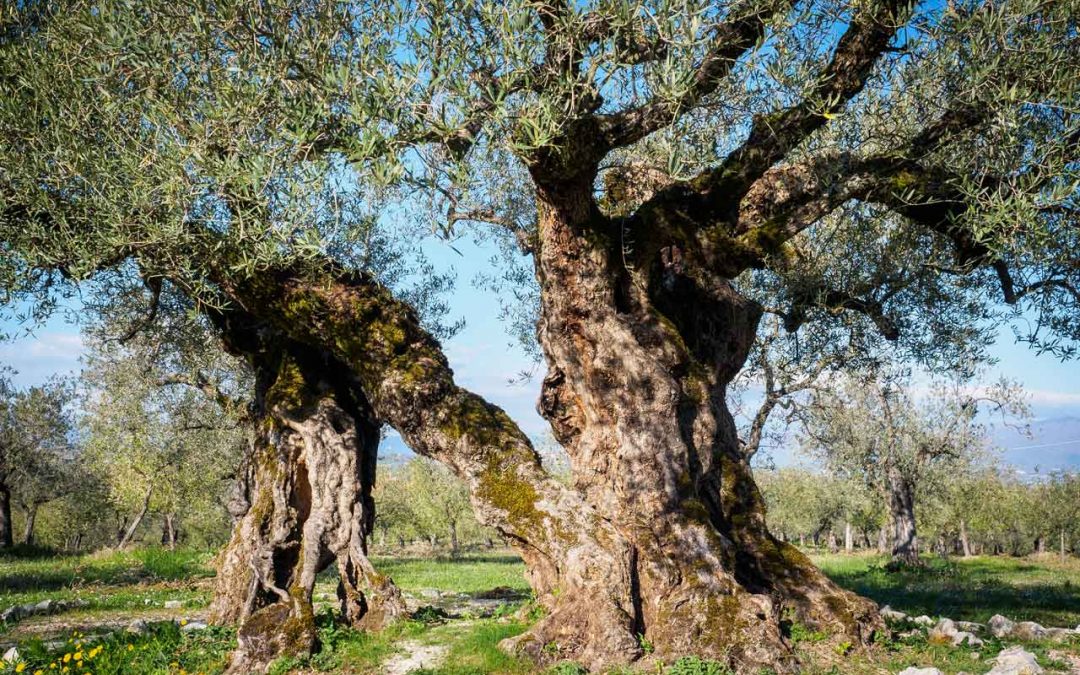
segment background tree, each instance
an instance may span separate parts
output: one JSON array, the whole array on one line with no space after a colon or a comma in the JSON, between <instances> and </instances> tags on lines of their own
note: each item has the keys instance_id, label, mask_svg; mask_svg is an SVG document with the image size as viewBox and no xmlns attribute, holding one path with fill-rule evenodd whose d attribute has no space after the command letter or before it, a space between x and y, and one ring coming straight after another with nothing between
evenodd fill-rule
<instances>
[{"instance_id":1,"label":"background tree","mask_svg":"<svg viewBox=\"0 0 1080 675\"><path fill-rule=\"evenodd\" d=\"M304 454L331 452L304 442L298 425L342 440L341 430L391 423L416 452L443 461L466 481L479 516L519 546L547 616L507 645L547 659L574 658L596 669L640 659L644 635L659 659L694 651L750 667L794 668L778 622L782 609L864 640L878 624L873 606L828 582L803 556L767 533L762 503L728 408L727 390L752 347L762 309L747 288L756 269L774 281L787 330L844 311L925 361L981 339L985 328L1020 308L1039 315L1033 342L1068 355L1076 340L1075 182L1077 57L1074 2L918 5L895 2L619 2L582 5L524 1L505 3L190 3L181 14L170 3L65 3L63 12L7 10L0 75L1 238L12 253L0 273L16 297L50 298L66 280L83 281L105 269L148 283L166 280L213 317L225 342L264 375L256 408L286 436L262 438L265 503L288 504L295 494L273 476L295 476ZM457 386L435 339L391 283L354 254L378 214L424 221L448 238L465 229L495 227L531 254L539 293L538 339L548 368L540 408L571 458L573 490L546 476L527 437L501 411ZM248 575L219 574L222 604L238 610L241 647L304 653L314 645L309 584L326 552L363 566L363 551L331 546L311 518L252 508L227 559L277 560L292 596L263 567ZM673 182L655 184L633 159L650 144L667 157ZM303 539L284 544L256 536L268 522ZM320 501L341 471L320 472L308 483ZM302 550L305 560L281 557L284 550Z\"/></svg>"},{"instance_id":2,"label":"background tree","mask_svg":"<svg viewBox=\"0 0 1080 675\"><path fill-rule=\"evenodd\" d=\"M984 396L964 393L959 387L940 388L921 405L898 383L878 378L847 378L831 392L819 390L801 413L802 427L801 444L804 451L821 460L836 474L860 479L880 493L887 504L892 534L891 554L894 562L907 565L919 565L915 515L917 495L941 481L941 477L964 469L980 459L987 451L986 427L977 419L980 402L989 404L994 412L1006 415L1025 412L1017 390L1006 384L997 385Z\"/></svg>"},{"instance_id":3,"label":"background tree","mask_svg":"<svg viewBox=\"0 0 1080 675\"><path fill-rule=\"evenodd\" d=\"M72 485L75 454L71 417L72 389L71 384L58 379L20 392L12 387L4 372L0 370L0 547L11 547L13 543L12 499L22 507L25 515L23 541L32 544L37 512L40 506L64 495Z\"/></svg>"}]
</instances>

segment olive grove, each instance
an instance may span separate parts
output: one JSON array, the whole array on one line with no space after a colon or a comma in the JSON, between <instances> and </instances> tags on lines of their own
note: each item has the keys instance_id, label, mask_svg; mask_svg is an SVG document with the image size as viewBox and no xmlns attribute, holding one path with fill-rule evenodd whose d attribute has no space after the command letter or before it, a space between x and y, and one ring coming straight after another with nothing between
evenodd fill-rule
<instances>
[{"instance_id":1,"label":"olive grove","mask_svg":"<svg viewBox=\"0 0 1080 675\"><path fill-rule=\"evenodd\" d=\"M316 572L336 563L343 620L376 629L402 613L402 597L366 556L376 508L372 495L380 427L390 424L417 453L441 462L466 483L477 518L517 547L546 616L504 646L546 660L573 659L592 669L635 662L698 653L744 670L797 668L780 619L785 614L864 644L881 624L874 604L834 585L794 547L769 534L763 502L729 409L728 391L754 347L764 311L776 316L787 335L806 330L856 347L932 363L954 363L980 351L988 327L1024 312L1038 328L1022 335L1042 349L1071 356L1077 338L1076 179L1079 52L1075 0L913 5L895 0L732 0L437 2L33 0L4 6L0 27L0 283L7 301L32 301L43 315L73 288L99 299L142 296L151 317L162 295L180 295L253 375L251 492L218 569L215 620L240 622L237 673L317 647L311 598ZM449 240L464 233L496 238L525 255L537 306L536 338L546 369L538 409L571 459L569 486L546 473L530 440L505 412L457 384L442 349L438 291L379 258L419 229Z\"/></svg>"}]
</instances>

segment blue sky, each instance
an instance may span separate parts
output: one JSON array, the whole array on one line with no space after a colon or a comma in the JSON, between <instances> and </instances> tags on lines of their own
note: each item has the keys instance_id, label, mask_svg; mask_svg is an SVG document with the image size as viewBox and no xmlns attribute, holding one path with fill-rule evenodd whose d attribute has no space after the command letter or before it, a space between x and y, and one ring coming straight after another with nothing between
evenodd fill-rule
<instances>
[{"instance_id":1,"label":"blue sky","mask_svg":"<svg viewBox=\"0 0 1080 675\"><path fill-rule=\"evenodd\" d=\"M450 299L453 317L464 317L466 327L443 345L460 384L504 408L531 437L538 438L546 433L547 425L534 411L543 372L513 342L499 319L499 298L475 287L472 282L477 273L485 270L494 251L491 244L477 244L466 238L454 242L453 248L435 242L424 248L437 267L456 270L458 283ZM1010 329L1004 327L992 352L1000 362L988 374L989 380L1004 376L1019 381L1028 391L1035 418L1036 438L1030 439L1003 431L996 437L1001 446L1018 449L1006 457L1029 468L1065 463L1080 467L1080 362L1061 362L1048 355L1037 355L1023 344L1016 344ZM37 384L52 374L78 371L82 346L77 328L58 317L28 336L0 345L0 363L17 369L16 383L22 386ZM0 333L18 333L26 328L10 321L0 324ZM775 452L778 464L792 461L789 452ZM387 451L400 450L400 442L390 435ZM518 374L532 369L536 375L523 381Z\"/></svg>"}]
</instances>

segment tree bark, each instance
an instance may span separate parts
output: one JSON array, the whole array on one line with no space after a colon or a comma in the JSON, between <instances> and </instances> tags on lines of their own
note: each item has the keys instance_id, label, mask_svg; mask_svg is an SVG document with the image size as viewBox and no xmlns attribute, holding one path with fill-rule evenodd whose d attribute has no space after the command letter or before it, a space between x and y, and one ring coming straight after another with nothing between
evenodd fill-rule
<instances>
[{"instance_id":1,"label":"tree bark","mask_svg":"<svg viewBox=\"0 0 1080 675\"><path fill-rule=\"evenodd\" d=\"M972 553L965 520L961 519L959 526L960 540L962 549L963 557L968 558L972 557Z\"/></svg>"},{"instance_id":2,"label":"tree bark","mask_svg":"<svg viewBox=\"0 0 1080 675\"><path fill-rule=\"evenodd\" d=\"M854 542L852 528L850 522L845 522L844 543L845 553L850 554L853 552L854 546Z\"/></svg>"},{"instance_id":3,"label":"tree bark","mask_svg":"<svg viewBox=\"0 0 1080 675\"><path fill-rule=\"evenodd\" d=\"M6 484L0 483L0 548L10 548L14 546L13 535L13 525L11 509L11 495L10 490Z\"/></svg>"},{"instance_id":4,"label":"tree bark","mask_svg":"<svg viewBox=\"0 0 1080 675\"><path fill-rule=\"evenodd\" d=\"M175 548L177 541L177 533L175 523L175 515L171 513L167 513L163 516L161 544L167 547L171 550Z\"/></svg>"},{"instance_id":5,"label":"tree bark","mask_svg":"<svg viewBox=\"0 0 1080 675\"><path fill-rule=\"evenodd\" d=\"M499 530L525 558L530 584L549 613L524 634L504 644L547 662L571 658L594 670L632 662L643 656L643 639L654 646L653 658L672 658L691 653L727 661L743 669L761 666L784 672L796 667L781 627L781 613L789 607L801 621L865 643L880 624L873 604L837 587L793 547L777 541L765 528L764 506L726 405L726 387L745 361L761 310L721 281L707 291L677 279L662 288L655 302L622 275L591 266L615 263L582 249L587 234L568 230L564 221L542 210L540 227L551 243L538 254L544 311L539 336L549 364L539 407L572 459L574 488L568 489L546 474L530 442L504 412L455 385L444 355L410 309L368 277L341 271L317 280L283 269L266 279L219 278L224 290L302 344L322 346L368 397L376 415L396 428L414 451L442 461L466 481L480 521Z\"/></svg>"},{"instance_id":6,"label":"tree bark","mask_svg":"<svg viewBox=\"0 0 1080 675\"><path fill-rule=\"evenodd\" d=\"M25 507L26 514L24 526L23 543L28 546L33 545L36 520L36 516L40 505L36 503L31 503Z\"/></svg>"},{"instance_id":7,"label":"tree bark","mask_svg":"<svg viewBox=\"0 0 1080 675\"><path fill-rule=\"evenodd\" d=\"M255 345L245 340L251 333L233 324L230 348L248 357L257 372L256 440L251 461L249 495L233 498L234 509L248 504L236 523L230 543L220 557L211 617L215 623L239 623L238 647L230 659L229 670L238 674L263 670L275 657L308 655L318 647L312 596L317 573L336 562L339 575L338 597L343 621L359 629L379 629L405 613L404 601L392 580L376 571L367 556L367 540L375 523L372 493L380 428L365 401L344 383L333 379L334 369L327 366L321 355L296 345Z\"/></svg>"},{"instance_id":8,"label":"tree bark","mask_svg":"<svg viewBox=\"0 0 1080 675\"><path fill-rule=\"evenodd\" d=\"M914 505L914 488L897 467L889 467L887 474L890 514L892 525L892 539L891 552L892 562L904 565L918 565L920 561L917 546L917 538Z\"/></svg>"},{"instance_id":9,"label":"tree bark","mask_svg":"<svg viewBox=\"0 0 1080 675\"><path fill-rule=\"evenodd\" d=\"M117 544L118 548L125 548L131 543L138 528L148 511L154 488L153 482L147 489L139 510L135 515L129 525L123 531Z\"/></svg>"}]
</instances>

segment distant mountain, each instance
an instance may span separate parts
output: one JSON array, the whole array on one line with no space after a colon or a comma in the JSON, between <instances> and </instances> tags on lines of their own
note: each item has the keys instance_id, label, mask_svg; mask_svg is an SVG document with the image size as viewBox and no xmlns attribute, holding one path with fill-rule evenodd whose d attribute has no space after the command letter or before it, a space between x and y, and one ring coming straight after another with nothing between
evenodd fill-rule
<instances>
[{"instance_id":1,"label":"distant mountain","mask_svg":"<svg viewBox=\"0 0 1080 675\"><path fill-rule=\"evenodd\" d=\"M1080 470L1080 417L1068 415L1041 419L1031 424L1031 438L1026 437L1014 430L1006 428L996 429L992 436L994 443L1004 450L1003 455L1004 461L1028 473L1046 473L1056 470Z\"/></svg>"}]
</instances>

